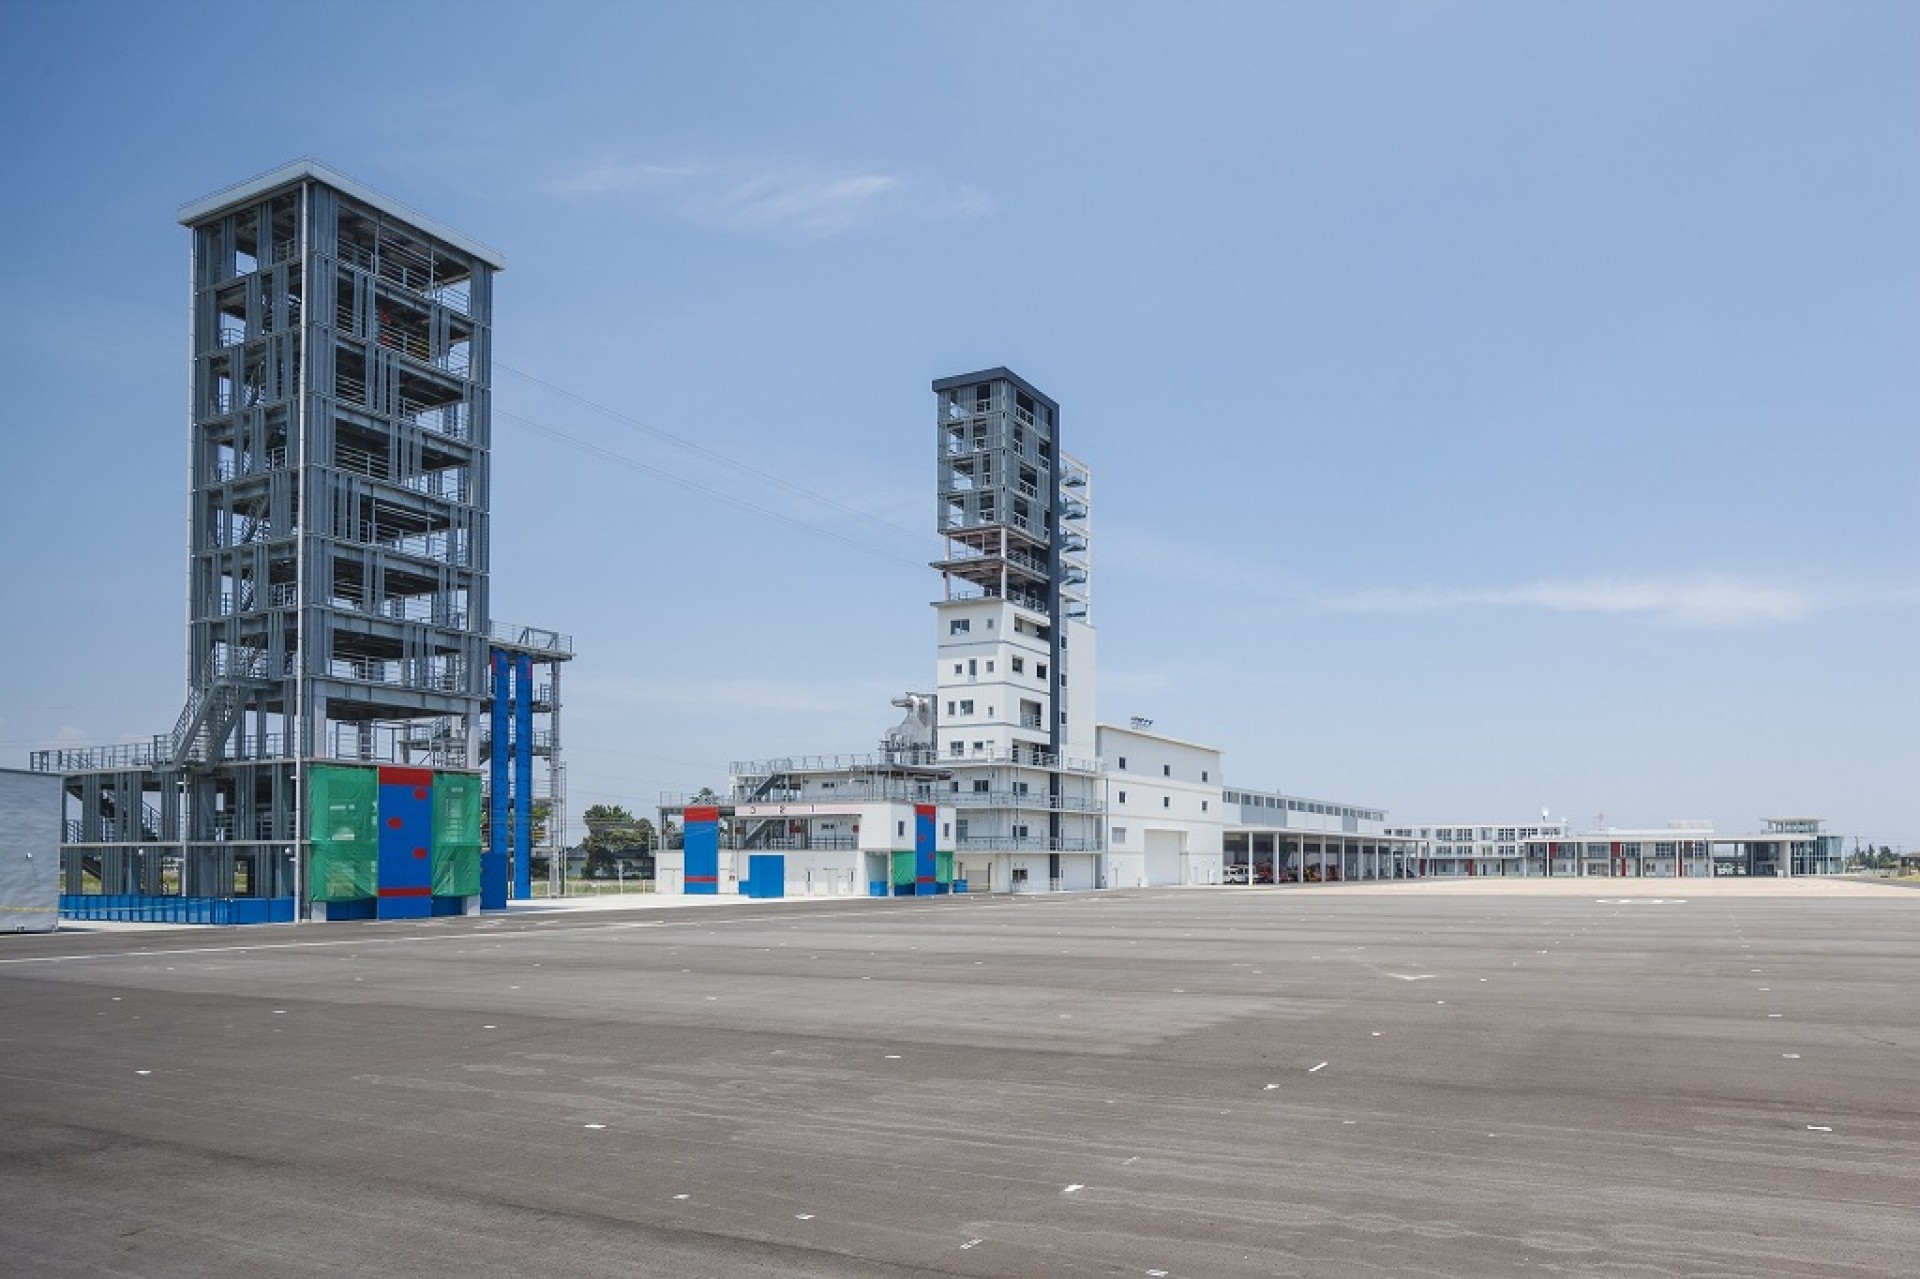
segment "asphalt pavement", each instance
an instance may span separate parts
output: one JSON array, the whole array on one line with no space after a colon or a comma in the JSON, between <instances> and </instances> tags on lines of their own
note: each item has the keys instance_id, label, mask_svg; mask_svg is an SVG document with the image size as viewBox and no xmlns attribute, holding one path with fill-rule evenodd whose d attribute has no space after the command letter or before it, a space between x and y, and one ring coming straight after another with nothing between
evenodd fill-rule
<instances>
[{"instance_id":1,"label":"asphalt pavement","mask_svg":"<svg viewBox=\"0 0 1920 1279\"><path fill-rule=\"evenodd\" d=\"M1546 886L1370 885L728 905L484 918L0 938L0 1272L40 1275L1402 1275L1597 1274L1642 1276L1913 1275L1920 1251L1920 895L1866 884L1583 883Z\"/></svg>"}]
</instances>

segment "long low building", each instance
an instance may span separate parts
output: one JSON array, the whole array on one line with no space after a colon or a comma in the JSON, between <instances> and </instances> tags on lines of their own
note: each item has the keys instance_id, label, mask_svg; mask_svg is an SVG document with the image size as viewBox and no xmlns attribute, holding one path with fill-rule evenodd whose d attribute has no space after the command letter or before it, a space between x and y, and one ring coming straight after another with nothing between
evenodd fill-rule
<instances>
[{"instance_id":1,"label":"long low building","mask_svg":"<svg viewBox=\"0 0 1920 1279\"><path fill-rule=\"evenodd\" d=\"M1824 830L1824 819L1813 817L1764 818L1760 832L1720 834L1706 821L1676 821L1659 828L1603 828L1575 833L1564 819L1540 819L1531 823L1451 824L1393 828L1396 835L1418 841L1425 847L1426 873L1438 877L1555 877L1588 876L1677 878L1838 874L1844 869L1843 838Z\"/></svg>"},{"instance_id":2,"label":"long low building","mask_svg":"<svg viewBox=\"0 0 1920 1279\"><path fill-rule=\"evenodd\" d=\"M1225 873L1227 881L1245 884L1343 882L1420 878L1426 874L1423 841L1387 830L1384 809L1267 791L1232 789L1225 792Z\"/></svg>"}]
</instances>

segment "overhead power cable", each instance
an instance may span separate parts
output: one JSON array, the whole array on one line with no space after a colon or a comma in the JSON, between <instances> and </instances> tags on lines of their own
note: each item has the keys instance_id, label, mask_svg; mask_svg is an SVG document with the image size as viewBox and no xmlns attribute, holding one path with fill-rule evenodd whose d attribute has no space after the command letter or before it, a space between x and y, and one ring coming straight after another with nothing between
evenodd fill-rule
<instances>
[{"instance_id":1,"label":"overhead power cable","mask_svg":"<svg viewBox=\"0 0 1920 1279\"><path fill-rule=\"evenodd\" d=\"M889 520L750 465L685 437L652 424L531 373L495 361L493 367L615 421L799 496L882 526L894 532L917 538L923 535L920 531L906 528Z\"/></svg>"},{"instance_id":2,"label":"overhead power cable","mask_svg":"<svg viewBox=\"0 0 1920 1279\"><path fill-rule=\"evenodd\" d=\"M692 490L726 503L756 513L864 552L918 568L925 568L925 561L904 556L859 540L823 525L798 518L740 496L693 481L665 469L573 435L519 414L496 407L492 412L496 418L510 420L535 433L573 446L601 458L669 481L681 488ZM801 494L807 491L787 484Z\"/></svg>"}]
</instances>

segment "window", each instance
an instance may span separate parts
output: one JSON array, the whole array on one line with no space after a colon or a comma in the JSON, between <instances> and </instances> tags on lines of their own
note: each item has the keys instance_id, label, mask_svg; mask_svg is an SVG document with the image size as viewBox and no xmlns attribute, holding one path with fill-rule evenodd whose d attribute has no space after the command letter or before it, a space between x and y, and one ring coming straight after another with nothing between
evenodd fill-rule
<instances>
[{"instance_id":1,"label":"window","mask_svg":"<svg viewBox=\"0 0 1920 1279\"><path fill-rule=\"evenodd\" d=\"M1206 783L1210 781L1210 776L1208 770L1202 770L1201 775L1202 782Z\"/></svg>"},{"instance_id":2,"label":"window","mask_svg":"<svg viewBox=\"0 0 1920 1279\"><path fill-rule=\"evenodd\" d=\"M1013 674L1023 674L1025 663L1023 658L1018 656L1011 657L1011 670Z\"/></svg>"},{"instance_id":3,"label":"window","mask_svg":"<svg viewBox=\"0 0 1920 1279\"><path fill-rule=\"evenodd\" d=\"M1114 843L1124 843L1128 835L1128 828L1119 826L1111 827L1111 838Z\"/></svg>"},{"instance_id":4,"label":"window","mask_svg":"<svg viewBox=\"0 0 1920 1279\"><path fill-rule=\"evenodd\" d=\"M995 664L993 660L989 659L986 663L986 672L990 674L994 672L995 668Z\"/></svg>"},{"instance_id":5,"label":"window","mask_svg":"<svg viewBox=\"0 0 1920 1279\"><path fill-rule=\"evenodd\" d=\"M950 743L950 755L957 757L963 755L965 747L962 741L956 739Z\"/></svg>"},{"instance_id":6,"label":"window","mask_svg":"<svg viewBox=\"0 0 1920 1279\"><path fill-rule=\"evenodd\" d=\"M963 699L958 702L959 710L959 714L965 716L970 716L974 714L974 702L970 699Z\"/></svg>"},{"instance_id":7,"label":"window","mask_svg":"<svg viewBox=\"0 0 1920 1279\"><path fill-rule=\"evenodd\" d=\"M1046 664L1036 662L1036 667L1035 671L1036 677L1045 680L1048 676L1048 668Z\"/></svg>"},{"instance_id":8,"label":"window","mask_svg":"<svg viewBox=\"0 0 1920 1279\"><path fill-rule=\"evenodd\" d=\"M897 837L905 837L905 825L904 821L896 822L897 830Z\"/></svg>"},{"instance_id":9,"label":"window","mask_svg":"<svg viewBox=\"0 0 1920 1279\"><path fill-rule=\"evenodd\" d=\"M943 837L947 837L950 838L952 834L952 823L943 824Z\"/></svg>"},{"instance_id":10,"label":"window","mask_svg":"<svg viewBox=\"0 0 1920 1279\"><path fill-rule=\"evenodd\" d=\"M973 793L987 793L990 788L990 780L984 779L975 779L972 784Z\"/></svg>"},{"instance_id":11,"label":"window","mask_svg":"<svg viewBox=\"0 0 1920 1279\"><path fill-rule=\"evenodd\" d=\"M1205 800L1201 800L1201 812L1207 812L1209 807L1209 801Z\"/></svg>"},{"instance_id":12,"label":"window","mask_svg":"<svg viewBox=\"0 0 1920 1279\"><path fill-rule=\"evenodd\" d=\"M1163 809L1170 808L1170 797L1163 797Z\"/></svg>"},{"instance_id":13,"label":"window","mask_svg":"<svg viewBox=\"0 0 1920 1279\"><path fill-rule=\"evenodd\" d=\"M976 741L972 743L972 750L977 754L984 753L986 744L982 741Z\"/></svg>"},{"instance_id":14,"label":"window","mask_svg":"<svg viewBox=\"0 0 1920 1279\"><path fill-rule=\"evenodd\" d=\"M950 635L957 635L970 632L970 619L959 618L950 620Z\"/></svg>"},{"instance_id":15,"label":"window","mask_svg":"<svg viewBox=\"0 0 1920 1279\"><path fill-rule=\"evenodd\" d=\"M963 673L963 668L961 663L957 662L954 665L954 669L953 673L957 676Z\"/></svg>"},{"instance_id":16,"label":"window","mask_svg":"<svg viewBox=\"0 0 1920 1279\"><path fill-rule=\"evenodd\" d=\"M1013 837L1017 839L1023 839L1028 837L1028 826L1021 824L1015 824L1012 828Z\"/></svg>"},{"instance_id":17,"label":"window","mask_svg":"<svg viewBox=\"0 0 1920 1279\"><path fill-rule=\"evenodd\" d=\"M1171 777L1171 768L1170 764L1163 764L1163 777Z\"/></svg>"},{"instance_id":18,"label":"window","mask_svg":"<svg viewBox=\"0 0 1920 1279\"><path fill-rule=\"evenodd\" d=\"M950 699L947 703L947 713L950 717L956 715L956 703Z\"/></svg>"},{"instance_id":19,"label":"window","mask_svg":"<svg viewBox=\"0 0 1920 1279\"><path fill-rule=\"evenodd\" d=\"M1118 803L1123 804L1127 803L1127 792L1123 790L1118 792Z\"/></svg>"},{"instance_id":20,"label":"window","mask_svg":"<svg viewBox=\"0 0 1920 1279\"><path fill-rule=\"evenodd\" d=\"M1122 756L1118 758L1118 769L1124 772L1127 768L1127 761L1126 757Z\"/></svg>"},{"instance_id":21,"label":"window","mask_svg":"<svg viewBox=\"0 0 1920 1279\"><path fill-rule=\"evenodd\" d=\"M967 675L973 676L978 674L978 664L977 659L968 659L967 664Z\"/></svg>"},{"instance_id":22,"label":"window","mask_svg":"<svg viewBox=\"0 0 1920 1279\"><path fill-rule=\"evenodd\" d=\"M995 620L989 617L986 621L986 630L993 630L995 626Z\"/></svg>"}]
</instances>

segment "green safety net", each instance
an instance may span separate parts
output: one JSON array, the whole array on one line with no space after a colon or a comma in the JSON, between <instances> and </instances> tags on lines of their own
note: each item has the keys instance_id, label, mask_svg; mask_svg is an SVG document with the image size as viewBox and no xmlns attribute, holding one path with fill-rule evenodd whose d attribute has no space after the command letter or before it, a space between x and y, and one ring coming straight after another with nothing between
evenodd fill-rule
<instances>
[{"instance_id":1,"label":"green safety net","mask_svg":"<svg viewBox=\"0 0 1920 1279\"><path fill-rule=\"evenodd\" d=\"M308 896L315 901L344 901L375 897L377 889L377 824L378 776L375 769L316 767L309 771L309 835L312 845Z\"/></svg>"},{"instance_id":2,"label":"green safety net","mask_svg":"<svg viewBox=\"0 0 1920 1279\"><path fill-rule=\"evenodd\" d=\"M892 853L892 883L897 886L902 885L913 885L916 881L915 867L916 855L913 851L897 852Z\"/></svg>"},{"instance_id":3,"label":"green safety net","mask_svg":"<svg viewBox=\"0 0 1920 1279\"><path fill-rule=\"evenodd\" d=\"M941 884L950 884L953 880L953 854L949 852L935 852L935 877L937 882Z\"/></svg>"},{"instance_id":4,"label":"green safety net","mask_svg":"<svg viewBox=\"0 0 1920 1279\"><path fill-rule=\"evenodd\" d=\"M480 839L481 787L478 775L459 773L436 773L433 784L433 834L431 850L431 888L433 896L452 897L477 896L480 892Z\"/></svg>"}]
</instances>

